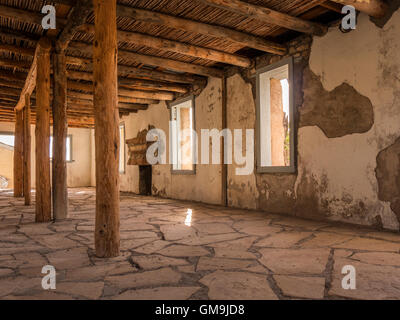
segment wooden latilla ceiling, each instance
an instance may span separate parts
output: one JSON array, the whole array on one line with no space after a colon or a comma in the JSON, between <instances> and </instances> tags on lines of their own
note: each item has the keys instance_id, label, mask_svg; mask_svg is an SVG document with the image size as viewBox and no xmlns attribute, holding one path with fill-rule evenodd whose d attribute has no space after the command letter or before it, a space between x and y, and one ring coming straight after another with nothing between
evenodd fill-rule
<instances>
[{"instance_id":1,"label":"wooden latilla ceiling","mask_svg":"<svg viewBox=\"0 0 400 320\"><path fill-rule=\"evenodd\" d=\"M325 22L339 17L342 2L358 5L357 1L293 0L194 0L118 0L117 24L119 44L119 105L120 115L147 109L147 105L164 100L169 101L205 84L207 76L223 77L225 67L232 65L245 68L251 67L253 57L267 53L282 55L286 53L285 40L303 33L322 36L328 28L317 21ZM37 43L42 36L46 35L54 40L60 37L64 28L70 28L76 0L35 1L31 0L0 0L0 121L15 121L14 109L23 107L21 94L32 67ZM85 127L93 126L92 51L94 17L90 12L85 23L73 36L67 49L68 87L68 121L70 126ZM55 5L57 12L57 30L43 30L41 26L42 15L40 11L45 4ZM361 5L359 9L380 17L386 8L380 0L371 0L370 6ZM35 115L35 96L33 92L32 99L32 111Z\"/></svg>"}]
</instances>

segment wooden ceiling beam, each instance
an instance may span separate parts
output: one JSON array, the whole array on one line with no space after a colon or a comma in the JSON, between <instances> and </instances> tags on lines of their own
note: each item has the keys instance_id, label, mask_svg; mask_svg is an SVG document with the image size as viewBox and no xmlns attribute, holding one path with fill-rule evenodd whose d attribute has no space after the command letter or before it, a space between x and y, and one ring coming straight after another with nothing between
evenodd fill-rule
<instances>
[{"instance_id":1,"label":"wooden ceiling beam","mask_svg":"<svg viewBox=\"0 0 400 320\"><path fill-rule=\"evenodd\" d=\"M33 11L24 10L16 8L10 6L0 5L0 16L6 18L10 19L14 19L24 23L30 23L38 25L42 25L42 20L44 16L40 13ZM57 27L62 27L66 25L67 21L67 19L57 17Z\"/></svg>"},{"instance_id":2,"label":"wooden ceiling beam","mask_svg":"<svg viewBox=\"0 0 400 320\"><path fill-rule=\"evenodd\" d=\"M15 72L3 70L0 70L0 79L2 79L10 81L20 81L25 82L26 78L26 73L22 72Z\"/></svg>"},{"instance_id":3,"label":"wooden ceiling beam","mask_svg":"<svg viewBox=\"0 0 400 320\"><path fill-rule=\"evenodd\" d=\"M350 5L356 8L356 9L369 15L376 18L382 18L386 13L388 9L388 6L384 1L380 0L331 0L344 6L345 5Z\"/></svg>"},{"instance_id":4,"label":"wooden ceiling beam","mask_svg":"<svg viewBox=\"0 0 400 320\"><path fill-rule=\"evenodd\" d=\"M117 17L125 17L144 22L161 25L184 31L193 32L199 34L210 35L217 38L227 39L243 46L257 49L262 51L280 55L286 54L287 50L286 46L281 44L266 40L266 39L241 32L230 28L213 25L188 19L181 18L148 10L135 8L123 5L117 5ZM61 0L65 3L66 0ZM72 5L73 1L69 3Z\"/></svg>"},{"instance_id":5,"label":"wooden ceiling beam","mask_svg":"<svg viewBox=\"0 0 400 320\"><path fill-rule=\"evenodd\" d=\"M158 66L166 68L174 71L181 72L185 72L205 76L209 76L221 78L223 77L224 73L223 71L218 69L179 61L170 59L153 56L144 55L125 50L118 50L118 58L132 61L152 66ZM70 43L70 48L86 54L92 55L93 51L93 46L89 44L82 42L74 41Z\"/></svg>"},{"instance_id":6,"label":"wooden ceiling beam","mask_svg":"<svg viewBox=\"0 0 400 320\"><path fill-rule=\"evenodd\" d=\"M173 100L174 98L173 94L162 92L141 91L133 90L123 90L121 94L119 90L119 101L124 100L127 98L142 99L149 99L155 101L162 100L166 101ZM88 94L76 92L77 91L68 90L68 97L80 98L81 99L92 101L93 99L93 94Z\"/></svg>"},{"instance_id":7,"label":"wooden ceiling beam","mask_svg":"<svg viewBox=\"0 0 400 320\"><path fill-rule=\"evenodd\" d=\"M25 70L29 70L31 63L26 61L19 61L11 59L1 58L0 59L0 66L5 67L21 69Z\"/></svg>"},{"instance_id":8,"label":"wooden ceiling beam","mask_svg":"<svg viewBox=\"0 0 400 320\"><path fill-rule=\"evenodd\" d=\"M117 16L129 18L138 21L160 25L184 31L211 36L228 40L246 47L254 48L262 51L280 55L286 54L287 50L286 46L267 40L263 38L251 35L232 29L215 25L204 23L160 13L148 10L140 9L122 5L117 5Z\"/></svg>"},{"instance_id":9,"label":"wooden ceiling beam","mask_svg":"<svg viewBox=\"0 0 400 320\"><path fill-rule=\"evenodd\" d=\"M0 86L3 86L11 88L21 89L22 86L23 88L24 82L19 80L20 81L5 80L0 78Z\"/></svg>"},{"instance_id":10,"label":"wooden ceiling beam","mask_svg":"<svg viewBox=\"0 0 400 320\"><path fill-rule=\"evenodd\" d=\"M118 76L123 77L137 78L147 80L151 80L171 82L184 84L206 83L206 78L194 75L188 74L177 74L159 71L122 65L118 65ZM88 72L83 72L79 71L67 70L68 77L72 79L79 79L83 80L92 81L93 79L93 74ZM74 58L74 62L77 62L77 59L81 60L83 64L87 64L91 59L80 58ZM70 57L67 56L67 63L71 61Z\"/></svg>"},{"instance_id":11,"label":"wooden ceiling beam","mask_svg":"<svg viewBox=\"0 0 400 320\"><path fill-rule=\"evenodd\" d=\"M327 26L302 19L264 7L237 0L199 0L204 4L245 16L249 18L283 27L287 29L309 34L320 36L323 36L328 30Z\"/></svg>"},{"instance_id":12,"label":"wooden ceiling beam","mask_svg":"<svg viewBox=\"0 0 400 320\"><path fill-rule=\"evenodd\" d=\"M149 91L131 90L123 89L119 88L118 93L119 96L123 96L127 97L147 99L166 100L174 100L174 95L173 93L158 91L153 92ZM69 90L80 90L88 92L93 93L93 84L84 84L77 82L72 81L68 81L67 86Z\"/></svg>"},{"instance_id":13,"label":"wooden ceiling beam","mask_svg":"<svg viewBox=\"0 0 400 320\"><path fill-rule=\"evenodd\" d=\"M69 43L72 39L75 34L83 24L85 24L87 18L92 11L92 0L79 0L76 4L72 9L69 15L69 18L67 23L58 37L56 43L56 48L57 52L62 52L68 47Z\"/></svg>"},{"instance_id":14,"label":"wooden ceiling beam","mask_svg":"<svg viewBox=\"0 0 400 320\"><path fill-rule=\"evenodd\" d=\"M19 47L11 45L0 43L0 51L3 52L10 52L21 55L26 56L30 56L28 57L34 56L35 52L35 49L29 48Z\"/></svg>"},{"instance_id":15,"label":"wooden ceiling beam","mask_svg":"<svg viewBox=\"0 0 400 320\"><path fill-rule=\"evenodd\" d=\"M139 88L143 90L153 90L170 91L180 93L186 93L190 90L188 86L179 85L175 84L171 84L164 82L153 81L147 80L135 79L123 78L119 78L118 82L120 87L131 88Z\"/></svg>"},{"instance_id":16,"label":"wooden ceiling beam","mask_svg":"<svg viewBox=\"0 0 400 320\"><path fill-rule=\"evenodd\" d=\"M127 66L120 66L120 74L127 74L131 75L133 74L140 78L148 78L157 80L161 78L161 80L167 81L187 83L202 82L206 80L204 78L187 75L176 75L162 72L136 68ZM22 48L12 45L0 45L0 51L3 51L31 56L35 56L35 50L28 48ZM90 70L92 67L92 60L90 59L67 56L67 64L88 67ZM12 67L17 67L25 70L30 68L31 64L27 62L20 62L9 59L4 59L3 64ZM83 80L92 81L92 73L88 73L75 71L70 71L71 77ZM164 83L165 91L170 91L183 93L187 92L187 88L179 85L165 84ZM148 80L142 79L141 84L142 86L151 88L152 82ZM163 87L163 82L153 82L154 88L155 89ZM132 84L126 84L126 86L133 86L134 84L131 79L125 79ZM0 69L0 77L2 72ZM11 78L12 74L10 74Z\"/></svg>"},{"instance_id":17,"label":"wooden ceiling beam","mask_svg":"<svg viewBox=\"0 0 400 320\"><path fill-rule=\"evenodd\" d=\"M51 46L52 46L51 42L48 38L44 37L39 40L36 48L33 62L32 63L26 79L25 84L22 90L21 94L20 99L15 108L16 111L24 109L25 103L25 98L26 94L31 95L36 85L37 65L37 57L47 51L51 50Z\"/></svg>"},{"instance_id":18,"label":"wooden ceiling beam","mask_svg":"<svg viewBox=\"0 0 400 320\"><path fill-rule=\"evenodd\" d=\"M138 45L142 45L147 47L181 54L189 56L213 61L248 68L252 66L252 61L245 57L238 55L203 47L193 45L171 40L161 38L149 35L133 32L118 30L118 41ZM94 25L85 24L79 31L94 34Z\"/></svg>"},{"instance_id":19,"label":"wooden ceiling beam","mask_svg":"<svg viewBox=\"0 0 400 320\"><path fill-rule=\"evenodd\" d=\"M252 63L249 58L216 50L183 43L176 41L170 40L132 32L122 31L118 31L118 40L133 43L138 43L153 48L175 52L203 59L235 65L242 67L250 67ZM55 46L60 50L65 49L76 31L87 32L93 33L94 25L83 25L87 17L91 11L92 0L82 0L74 7L69 20L57 17L57 24L61 21L61 25L65 27L59 36ZM36 24L40 24L43 17L40 13L32 12L5 6L0 6L0 11L4 8L4 12L0 12L1 16L15 19ZM242 37L252 37L257 39L252 41L273 47L272 51L287 51L284 46L277 44L272 45L266 40L248 35L242 33ZM231 30L238 38L241 33L237 31ZM198 24L205 25L205 24L197 22Z\"/></svg>"},{"instance_id":20,"label":"wooden ceiling beam","mask_svg":"<svg viewBox=\"0 0 400 320\"><path fill-rule=\"evenodd\" d=\"M332 11L336 12L341 14L342 12L343 5L342 4L331 1L328 0L321 3L320 6Z\"/></svg>"}]
</instances>

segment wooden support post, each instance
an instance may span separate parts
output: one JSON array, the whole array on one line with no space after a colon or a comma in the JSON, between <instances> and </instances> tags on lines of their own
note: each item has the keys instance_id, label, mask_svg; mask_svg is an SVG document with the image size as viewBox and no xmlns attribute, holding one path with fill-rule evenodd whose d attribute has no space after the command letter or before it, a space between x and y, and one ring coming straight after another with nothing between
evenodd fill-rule
<instances>
[{"instance_id":1,"label":"wooden support post","mask_svg":"<svg viewBox=\"0 0 400 320\"><path fill-rule=\"evenodd\" d=\"M96 213L95 242L96 256L105 258L118 256L120 252L120 238L119 229L120 225L119 212L119 124L119 118L117 106L118 102L117 73L117 55L118 51L117 40L116 9L116 0L93 0L94 7L95 21L94 49L93 54L94 98L95 130L96 166Z\"/></svg>"},{"instance_id":2,"label":"wooden support post","mask_svg":"<svg viewBox=\"0 0 400 320\"><path fill-rule=\"evenodd\" d=\"M221 155L221 165L222 163L221 172L221 206L228 206L227 187L228 164L225 163L225 154L228 150L225 149L225 137L224 139L224 143L220 145L222 150ZM221 93L222 95L222 130L227 129L227 78L224 76L221 81L222 85Z\"/></svg>"},{"instance_id":3,"label":"wooden support post","mask_svg":"<svg viewBox=\"0 0 400 320\"><path fill-rule=\"evenodd\" d=\"M31 114L30 97L28 93L25 98L25 107L23 111L24 115L24 136L23 141L24 139L23 162L23 175L24 181L23 185L24 189L25 205L31 205Z\"/></svg>"},{"instance_id":4,"label":"wooden support post","mask_svg":"<svg viewBox=\"0 0 400 320\"><path fill-rule=\"evenodd\" d=\"M14 193L14 197L23 197L23 111L16 111L15 135L14 148L14 166L13 171Z\"/></svg>"},{"instance_id":5,"label":"wooden support post","mask_svg":"<svg viewBox=\"0 0 400 320\"><path fill-rule=\"evenodd\" d=\"M36 96L36 128L35 132L36 154L36 222L46 222L51 221L51 195L50 172L49 146L50 140L50 60L51 42L46 38L42 38L38 44L37 65Z\"/></svg>"},{"instance_id":6,"label":"wooden support post","mask_svg":"<svg viewBox=\"0 0 400 320\"><path fill-rule=\"evenodd\" d=\"M68 128L67 119L67 84L66 63L65 52L60 52L53 55L53 66L54 70L53 85L53 149L52 172L53 206L53 215L55 220L62 220L67 218L68 212L68 201L67 178L66 151L66 141Z\"/></svg>"}]
</instances>

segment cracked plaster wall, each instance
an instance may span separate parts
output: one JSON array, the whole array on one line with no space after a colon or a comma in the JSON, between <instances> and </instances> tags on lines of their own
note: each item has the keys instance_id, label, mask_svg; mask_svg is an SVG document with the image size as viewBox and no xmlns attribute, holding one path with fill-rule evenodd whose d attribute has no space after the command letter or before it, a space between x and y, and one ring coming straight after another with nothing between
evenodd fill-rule
<instances>
[{"instance_id":1,"label":"cracked plaster wall","mask_svg":"<svg viewBox=\"0 0 400 320\"><path fill-rule=\"evenodd\" d=\"M229 204L236 207L252 208L273 212L281 212L309 218L334 220L399 230L399 221L392 209L398 209L399 197L399 166L400 152L398 146L392 146L400 135L400 10L397 10L382 29L378 28L364 15L360 15L356 30L346 34L341 33L337 28L331 28L327 35L320 38L314 37L308 67L305 63L303 73L300 67L295 68L295 74L302 73L302 82L295 79L296 86L302 86L304 97L296 96L295 101L297 116L297 152L298 174L254 174L248 177L236 177L229 169L228 198ZM246 82L237 74L228 79L228 120L230 128L255 128L255 102L251 84ZM386 153L382 155L381 168L376 171L378 153L387 148ZM245 92L239 95L239 88ZM391 177L391 182L383 183Z\"/></svg>"}]
</instances>

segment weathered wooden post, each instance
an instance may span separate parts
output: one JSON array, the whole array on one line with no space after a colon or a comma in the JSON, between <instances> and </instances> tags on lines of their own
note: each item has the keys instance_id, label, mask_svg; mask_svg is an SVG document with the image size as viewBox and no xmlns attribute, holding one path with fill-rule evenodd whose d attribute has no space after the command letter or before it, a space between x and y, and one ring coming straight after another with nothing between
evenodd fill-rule
<instances>
[{"instance_id":1,"label":"weathered wooden post","mask_svg":"<svg viewBox=\"0 0 400 320\"><path fill-rule=\"evenodd\" d=\"M26 93L25 100L25 106L23 110L24 116L24 135L23 142L24 140L23 157L23 179L24 183L23 184L25 201L25 205L31 205L31 116L30 95Z\"/></svg>"},{"instance_id":2,"label":"weathered wooden post","mask_svg":"<svg viewBox=\"0 0 400 320\"><path fill-rule=\"evenodd\" d=\"M119 229L120 225L119 212L119 122L117 103L118 105L117 68L117 56L118 52L117 39L116 10L116 0L94 0L95 27L93 61L94 89L95 140L96 156L96 215L95 242L96 256L101 257L114 257L119 255L120 249L120 238Z\"/></svg>"},{"instance_id":3,"label":"weathered wooden post","mask_svg":"<svg viewBox=\"0 0 400 320\"><path fill-rule=\"evenodd\" d=\"M66 141L68 128L67 121L67 83L66 60L64 51L54 53L53 58L54 77L53 75L53 149L52 172L53 206L53 215L55 220L59 220L66 219L68 214L68 201L67 178L66 151Z\"/></svg>"},{"instance_id":4,"label":"weathered wooden post","mask_svg":"<svg viewBox=\"0 0 400 320\"><path fill-rule=\"evenodd\" d=\"M14 160L13 175L14 193L14 197L23 197L23 143L24 145L23 136L23 110L17 110L16 113L15 134L14 147Z\"/></svg>"},{"instance_id":5,"label":"weathered wooden post","mask_svg":"<svg viewBox=\"0 0 400 320\"><path fill-rule=\"evenodd\" d=\"M49 143L50 145L50 59L51 43L48 38L43 38L38 42L37 67L36 94L36 128L35 132L36 154L36 222L46 222L51 221L51 195L50 172Z\"/></svg>"}]
</instances>

